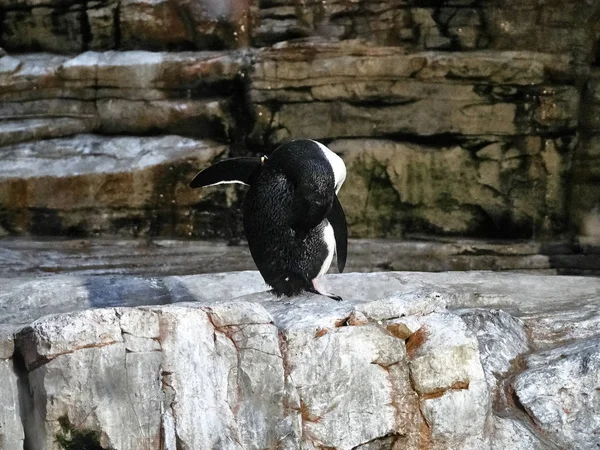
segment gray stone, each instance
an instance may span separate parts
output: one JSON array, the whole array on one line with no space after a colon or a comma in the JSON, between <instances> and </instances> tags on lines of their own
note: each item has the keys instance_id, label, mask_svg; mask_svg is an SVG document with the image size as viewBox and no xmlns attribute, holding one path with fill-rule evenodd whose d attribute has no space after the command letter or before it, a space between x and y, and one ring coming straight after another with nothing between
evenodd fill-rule
<instances>
[{"instance_id":1,"label":"gray stone","mask_svg":"<svg viewBox=\"0 0 600 450\"><path fill-rule=\"evenodd\" d=\"M599 339L593 338L533 355L526 359L528 368L517 377L513 383L516 395L533 420L544 432L550 434L562 447L577 449L593 449L597 447L596 437L600 432L600 394L598 388L600 381L600 362Z\"/></svg>"},{"instance_id":2,"label":"gray stone","mask_svg":"<svg viewBox=\"0 0 600 450\"><path fill-rule=\"evenodd\" d=\"M475 159L468 146L436 147L417 144L402 143L385 139L336 139L328 145L345 159L351 181L340 192L340 200L356 234L371 236L396 236L416 230L424 224L442 233L457 233L467 234L483 228L495 236L500 231L488 221L501 222L506 219L516 228L529 228L540 233L550 233L564 222L565 208L561 200L565 192L564 176L569 167L568 160L561 157L553 141L544 142L543 153L531 154L530 144L517 138L507 138L494 144L500 147L493 156L501 159ZM544 258L530 261L533 267L545 265ZM530 189L519 189L526 177L531 181ZM482 211L472 207L474 199ZM542 217L553 217L544 222ZM414 222L421 224L415 228Z\"/></svg>"},{"instance_id":3,"label":"gray stone","mask_svg":"<svg viewBox=\"0 0 600 450\"><path fill-rule=\"evenodd\" d=\"M425 315L445 308L446 304L446 299L443 293L423 289L412 292L399 292L387 297L378 300L374 300L357 306L355 312L360 314L371 321L389 320L400 317L418 315Z\"/></svg>"},{"instance_id":4,"label":"gray stone","mask_svg":"<svg viewBox=\"0 0 600 450\"><path fill-rule=\"evenodd\" d=\"M75 4L60 8L50 8L46 5L30 9L10 10L4 12L1 34L0 35L4 46L8 49L24 50L39 49L50 52L63 53L74 53L82 50L84 46L83 39L84 32L81 17L84 13L81 5Z\"/></svg>"},{"instance_id":5,"label":"gray stone","mask_svg":"<svg viewBox=\"0 0 600 450\"><path fill-rule=\"evenodd\" d=\"M493 422L493 426L489 443L490 445L490 450L503 450L507 449L522 450L548 450L546 449L558 450L558 447L551 442L534 434L528 425L511 418L495 417Z\"/></svg>"},{"instance_id":6,"label":"gray stone","mask_svg":"<svg viewBox=\"0 0 600 450\"><path fill-rule=\"evenodd\" d=\"M123 342L123 339L118 319L113 310L107 309L99 309L41 318L34 322L29 326L20 330L16 337L16 343L28 369L31 370L40 365L61 355L71 353L76 349L90 347L95 345L102 347Z\"/></svg>"},{"instance_id":7,"label":"gray stone","mask_svg":"<svg viewBox=\"0 0 600 450\"><path fill-rule=\"evenodd\" d=\"M0 242L0 278L49 274L67 274L75 272L80 276L122 274L145 276L187 275L211 272L250 270L256 268L246 245L230 245L222 241L154 239L150 242L141 242L135 239L89 238L57 240L6 238ZM583 256L582 262L596 259L599 249L591 243L587 246L575 244L557 246L557 250L552 250L552 245L532 242L512 242L507 243L458 238L451 238L436 242L412 240L349 239L347 272L379 272L389 270L419 271L488 270L546 274L555 274L563 268L554 264L557 255ZM577 274L577 266L572 266L573 274ZM215 289L223 285L212 283Z\"/></svg>"},{"instance_id":8,"label":"gray stone","mask_svg":"<svg viewBox=\"0 0 600 450\"><path fill-rule=\"evenodd\" d=\"M18 143L63 137L92 131L97 123L94 118L90 119L59 117L57 118L36 118L21 120L10 120L0 122L0 145L5 146Z\"/></svg>"},{"instance_id":9,"label":"gray stone","mask_svg":"<svg viewBox=\"0 0 600 450\"><path fill-rule=\"evenodd\" d=\"M2 353L0 356L0 387L0 445L3 450L23 450L25 437L21 417L20 405L18 389L18 379L14 369L14 365L12 359L3 359ZM2 337L0 335L0 349L2 345L1 342Z\"/></svg>"},{"instance_id":10,"label":"gray stone","mask_svg":"<svg viewBox=\"0 0 600 450\"><path fill-rule=\"evenodd\" d=\"M343 327L331 330L321 336L312 329L287 334L287 363L291 367L290 376L291 381L298 391L304 432L307 437L309 448L324 446L336 448L352 448L381 436L402 431L410 425L397 421L397 414L395 384L409 385L407 374L394 373L388 369L396 364L404 364L405 354L403 341L390 335L381 327L374 324L357 327ZM316 360L312 358L315 353L322 356ZM343 392L338 391L340 386L344 386Z\"/></svg>"},{"instance_id":11,"label":"gray stone","mask_svg":"<svg viewBox=\"0 0 600 450\"><path fill-rule=\"evenodd\" d=\"M8 359L12 358L14 351L14 332L17 330L17 326L8 324L0 324L0 359ZM2 299L1 295L0 299Z\"/></svg>"},{"instance_id":12,"label":"gray stone","mask_svg":"<svg viewBox=\"0 0 600 450\"><path fill-rule=\"evenodd\" d=\"M268 448L288 434L285 424L284 397L284 371L275 327L267 323L258 323L265 314L259 312L258 316L247 315L249 321L230 326L214 328L210 319L211 314L198 309L180 306L154 310L159 313L162 332L161 337L163 382L171 396L166 408L170 410L174 428L171 432L182 448L210 448L220 442L227 448ZM182 352L190 356L185 358L178 357ZM244 304L238 304L237 308L244 310Z\"/></svg>"},{"instance_id":13,"label":"gray stone","mask_svg":"<svg viewBox=\"0 0 600 450\"><path fill-rule=\"evenodd\" d=\"M409 54L394 48L370 47L351 42L337 44L288 44L260 51L253 66L250 91L259 119L255 133L271 133L270 138L274 144L289 138L309 135L316 138L384 136L400 133L422 135L453 133L465 135L499 135L530 134L538 126L551 130L575 127L577 120L577 91L569 87L542 89L549 72L568 73L568 62L560 58L552 58L539 54L511 52L488 53L478 52L460 53L432 52ZM507 84L517 92L523 90L524 98L540 100L517 105L512 95L506 95ZM475 83L491 83L496 89L488 93ZM531 85L540 86L532 97ZM379 103L377 108L371 107L374 101Z\"/></svg>"},{"instance_id":14,"label":"gray stone","mask_svg":"<svg viewBox=\"0 0 600 450\"><path fill-rule=\"evenodd\" d=\"M199 83L208 83L225 80L231 81L238 75L242 67L242 59L240 55L223 52L152 52L139 51L110 52L85 52L64 62L58 69L58 75L65 83L96 87L129 88L164 88L178 89L195 87Z\"/></svg>"},{"instance_id":15,"label":"gray stone","mask_svg":"<svg viewBox=\"0 0 600 450\"><path fill-rule=\"evenodd\" d=\"M176 134L198 138L217 138L223 140L229 133L233 125L225 100L170 100L148 101L135 101L116 99L103 99L96 102L100 125L99 130L108 134L120 134L124 133L139 134L145 134L158 129L167 134Z\"/></svg>"},{"instance_id":16,"label":"gray stone","mask_svg":"<svg viewBox=\"0 0 600 450\"><path fill-rule=\"evenodd\" d=\"M504 378L508 372L512 370L517 358L529 351L528 338L522 321L501 310L470 309L460 315L470 330L474 332L477 337L481 359L487 382L492 392L499 388L498 384L500 380Z\"/></svg>"},{"instance_id":17,"label":"gray stone","mask_svg":"<svg viewBox=\"0 0 600 450\"><path fill-rule=\"evenodd\" d=\"M593 367L598 338L581 339L570 345L540 352L535 333L528 348L524 343L523 323L508 313L488 310L500 306L521 317L526 327L534 329L533 311L547 316L546 323L555 320L564 328L577 329L579 317L569 311L598 303L598 282L595 278L557 277L485 273L399 273L334 275L323 279L323 287L345 297L341 303L311 294L280 300L267 291L257 271L157 279L95 277L91 279L60 276L2 284L2 318L13 324L23 320L34 321L17 333L16 352L25 361L31 398L24 390L8 404L8 411L22 401L33 406L23 417L28 441L37 448L59 449L55 438L76 429L96 438L99 445L116 449L191 448L275 448L386 448L393 445L414 450L421 448L491 449L514 448L585 448L596 425L593 402L598 370ZM524 408L545 431L544 436L528 424L514 404L506 401L498 418L491 399L504 382L511 382ZM557 422L545 412L559 400L583 425L567 421ZM36 318L54 306L79 311ZM510 363L529 350L526 370ZM565 387L563 398L557 391Z\"/></svg>"},{"instance_id":18,"label":"gray stone","mask_svg":"<svg viewBox=\"0 0 600 450\"><path fill-rule=\"evenodd\" d=\"M197 171L224 153L226 149L223 145L209 141L200 141L173 135L156 137L105 137L94 135L81 135L71 139L48 140L5 147L0 155L0 202L7 213L5 226L24 231L41 227L48 219L35 214L33 208L40 208L50 216L58 229L78 229L86 232L107 231L119 225L120 216L125 210L131 220L137 210L141 218L136 227L151 227L154 219L146 212L153 210L157 213L167 208L171 215L175 210L182 218L174 223L177 227L187 228L186 234L192 233L194 217L189 213L189 206L208 196L215 195L216 190L193 191L186 186Z\"/></svg>"},{"instance_id":19,"label":"gray stone","mask_svg":"<svg viewBox=\"0 0 600 450\"><path fill-rule=\"evenodd\" d=\"M22 62L18 59L0 52L0 73L2 76L6 76L6 74L11 74L17 71L21 66Z\"/></svg>"},{"instance_id":20,"label":"gray stone","mask_svg":"<svg viewBox=\"0 0 600 450\"><path fill-rule=\"evenodd\" d=\"M218 2L212 1L171 3L166 1L129 0L121 2L93 2L82 4L66 1L41 1L6 0L1 3L5 11L1 37L3 43L10 51L48 51L60 53L73 53L89 48L106 50L118 47L122 49L162 50L195 48L200 49L225 48L235 48L247 45L249 27L255 8L251 8L251 2Z\"/></svg>"},{"instance_id":21,"label":"gray stone","mask_svg":"<svg viewBox=\"0 0 600 450\"><path fill-rule=\"evenodd\" d=\"M66 435L65 428L72 427L80 431L96 431L101 446L122 449L142 449L157 448L160 444L160 409L161 401L160 352L128 353L123 342L105 345L98 342L90 342L88 346L58 357L36 369L29 372L29 382L32 395L34 412L27 420L28 436L35 448L60 449L56 436ZM79 322L83 326L92 326L94 322Z\"/></svg>"}]
</instances>

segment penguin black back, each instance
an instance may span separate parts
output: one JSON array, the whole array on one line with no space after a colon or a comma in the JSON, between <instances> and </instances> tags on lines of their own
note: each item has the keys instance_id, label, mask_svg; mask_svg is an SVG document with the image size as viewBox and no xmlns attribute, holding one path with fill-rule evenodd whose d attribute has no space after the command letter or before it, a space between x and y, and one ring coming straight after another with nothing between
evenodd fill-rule
<instances>
[{"instance_id":1,"label":"penguin black back","mask_svg":"<svg viewBox=\"0 0 600 450\"><path fill-rule=\"evenodd\" d=\"M293 141L283 145L271 154L255 178L245 200L244 209L244 227L251 252L259 270L267 282L274 288L275 292L287 295L294 295L313 288L312 280L317 277L330 250L322 237L327 224L324 220L333 203L335 179L332 168L324 157L320 148L311 141Z\"/></svg>"}]
</instances>

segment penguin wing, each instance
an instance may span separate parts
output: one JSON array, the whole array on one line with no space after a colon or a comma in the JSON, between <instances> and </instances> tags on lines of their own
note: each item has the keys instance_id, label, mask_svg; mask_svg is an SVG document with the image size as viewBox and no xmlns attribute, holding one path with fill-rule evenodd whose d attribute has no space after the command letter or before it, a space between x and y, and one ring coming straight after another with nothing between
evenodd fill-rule
<instances>
[{"instance_id":1,"label":"penguin wing","mask_svg":"<svg viewBox=\"0 0 600 450\"><path fill-rule=\"evenodd\" d=\"M226 183L239 183L249 185L251 177L256 169L260 167L262 161L260 157L240 157L223 160L212 165L198 173L192 180L189 185L191 188L195 188L209 186Z\"/></svg>"},{"instance_id":2,"label":"penguin wing","mask_svg":"<svg viewBox=\"0 0 600 450\"><path fill-rule=\"evenodd\" d=\"M336 250L338 271L342 273L346 264L347 254L347 238L348 240L347 224L345 214L337 196L335 194L332 206L327 216L327 219L333 228L336 245Z\"/></svg>"}]
</instances>

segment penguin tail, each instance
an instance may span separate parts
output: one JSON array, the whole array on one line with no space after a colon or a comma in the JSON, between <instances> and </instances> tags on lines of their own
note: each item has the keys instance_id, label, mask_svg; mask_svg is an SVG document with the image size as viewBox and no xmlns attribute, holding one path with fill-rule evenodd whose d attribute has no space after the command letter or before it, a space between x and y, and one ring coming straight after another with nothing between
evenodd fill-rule
<instances>
[{"instance_id":1,"label":"penguin tail","mask_svg":"<svg viewBox=\"0 0 600 450\"><path fill-rule=\"evenodd\" d=\"M269 281L269 283L278 297L285 295L289 297L298 295L312 287L311 283L303 277L296 274L288 273L280 275Z\"/></svg>"}]
</instances>

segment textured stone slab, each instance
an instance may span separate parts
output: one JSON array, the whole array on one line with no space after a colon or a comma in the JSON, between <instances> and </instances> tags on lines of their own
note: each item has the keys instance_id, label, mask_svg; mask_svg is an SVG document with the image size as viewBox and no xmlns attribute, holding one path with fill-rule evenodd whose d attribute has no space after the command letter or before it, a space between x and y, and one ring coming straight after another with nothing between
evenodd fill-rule
<instances>
[{"instance_id":1,"label":"textured stone slab","mask_svg":"<svg viewBox=\"0 0 600 450\"><path fill-rule=\"evenodd\" d=\"M16 91L24 91L32 98L39 98L50 88L75 89L79 88L162 89L193 89L219 82L231 82L240 72L243 62L243 54L219 52L176 52L172 53L160 52L134 51L117 52L113 51L103 52L88 51L73 57L36 53L3 57L0 61L0 76L3 82L0 93L4 96Z\"/></svg>"},{"instance_id":2,"label":"textured stone slab","mask_svg":"<svg viewBox=\"0 0 600 450\"><path fill-rule=\"evenodd\" d=\"M92 131L97 121L92 118L91 119L72 117L58 117L54 118L38 118L23 120L11 120L0 122L0 145L5 146L24 142L63 137Z\"/></svg>"},{"instance_id":3,"label":"textured stone slab","mask_svg":"<svg viewBox=\"0 0 600 450\"><path fill-rule=\"evenodd\" d=\"M153 279L122 277L85 279L58 277L19 282L20 290L3 282L0 320L32 320L55 305L80 312L50 315L29 324L17 334L16 351L26 364L18 378L30 385L18 397L40 413L23 415L28 441L41 448L58 449L57 436L66 439L77 428L96 444L117 449L210 448L223 441L226 448L333 448L388 448L391 444L412 450L423 448L492 449L559 448L567 444L584 449L595 417L579 391L593 396L595 370L570 374L568 380L555 375L554 384L540 381L547 393L566 385L573 414L585 414L586 426L576 426L539 412L545 401L557 395L538 396L533 379L548 371L561 371L564 364L582 371L593 362L594 338L561 347L560 337L552 341L556 349L539 352L535 334L525 337L522 326L535 330L535 322L527 318L534 311L558 318L571 317L571 329L578 319L566 313L582 304L598 305L598 280L590 278L533 276L485 273L415 273L349 274L326 277L324 287L347 298L342 303L309 294L290 299L278 299L269 293L256 272ZM535 422L551 431L543 435L528 425L512 402L498 402L505 383L520 366L513 364L530 349L525 372L518 373L512 385ZM523 321L488 308L501 305L522 316ZM14 389L17 377L12 377L8 389ZM461 308L459 315L443 308Z\"/></svg>"},{"instance_id":4,"label":"textured stone slab","mask_svg":"<svg viewBox=\"0 0 600 450\"><path fill-rule=\"evenodd\" d=\"M192 233L194 217L188 208L203 199L213 198L212 206L217 203L215 196L227 195L225 191L214 190L193 191L186 186L197 171L225 153L228 148L215 142L190 139L179 136L143 137L106 137L94 135L82 135L69 139L49 140L4 147L0 153L0 202L6 212L2 226L13 231L32 231L53 228L53 232L63 233L69 229L78 229L82 233L114 231L138 232L155 227L159 216L174 215L181 219L170 223L186 234ZM201 225L200 230L210 231ZM206 222L206 215L199 220Z\"/></svg>"},{"instance_id":5,"label":"textured stone slab","mask_svg":"<svg viewBox=\"0 0 600 450\"><path fill-rule=\"evenodd\" d=\"M100 99L96 104L100 124L99 131L108 134L147 134L159 129L168 134L175 134L199 138L211 138L222 139L229 135L234 126L229 111L227 100L222 99L200 100L172 100L136 101L117 99Z\"/></svg>"},{"instance_id":6,"label":"textured stone slab","mask_svg":"<svg viewBox=\"0 0 600 450\"><path fill-rule=\"evenodd\" d=\"M125 449L140 449L157 448L160 444L160 406L161 402L159 352L128 353L123 343L104 346L91 346L57 358L29 373L29 383L33 393L33 408L40 412L29 417L27 423L32 442L37 448L60 449L57 436L69 439L69 430L87 431L91 441L106 447Z\"/></svg>"},{"instance_id":7,"label":"textured stone slab","mask_svg":"<svg viewBox=\"0 0 600 450\"><path fill-rule=\"evenodd\" d=\"M241 53L202 52L163 53L143 51L117 52L98 52L88 51L72 58L45 54L31 54L3 57L0 61L0 97L5 101L0 108L0 118L5 119L0 128L0 146L26 141L33 141L90 132L99 132L111 134L156 134L158 130L164 134L172 133L193 137L227 139L233 127L229 101L236 88L236 81L243 69L245 56Z\"/></svg>"},{"instance_id":8,"label":"textured stone slab","mask_svg":"<svg viewBox=\"0 0 600 450\"><path fill-rule=\"evenodd\" d=\"M406 53L397 47L371 47L350 41L341 43L286 43L259 51L252 66L250 92L258 118L255 133L267 137L271 145L292 138L310 136L320 140L347 137L392 136L400 134L423 136L453 134L469 136L534 134L576 128L578 117L579 96L576 87L553 84L549 74L553 72L569 74L568 60L541 54L510 52L472 52L458 53L438 52ZM566 75L563 83L573 76Z\"/></svg>"},{"instance_id":9,"label":"textured stone slab","mask_svg":"<svg viewBox=\"0 0 600 450\"><path fill-rule=\"evenodd\" d=\"M102 347L122 342L122 337L117 316L110 309L83 311L66 315L51 316L37 320L31 326L23 328L16 337L18 346L28 369L31 370L48 360L52 360L61 355L72 352L78 349L94 346Z\"/></svg>"},{"instance_id":10,"label":"textured stone slab","mask_svg":"<svg viewBox=\"0 0 600 450\"><path fill-rule=\"evenodd\" d=\"M0 243L0 276L9 277L55 273L77 273L81 275L109 275L124 274L150 276L185 275L212 272L251 270L255 267L246 244L230 245L223 241L211 241L156 239L151 241L102 238L41 240L13 238L4 238ZM388 270L442 271L447 270L489 270L555 274L562 267L551 265L550 259L556 254L585 254L589 258L595 258L594 248L600 252L600 247L569 244L552 250L551 245L542 245L537 243L491 242L479 240L449 239L437 242L421 236L421 240L405 240L350 239L347 267L348 272L376 272Z\"/></svg>"},{"instance_id":11,"label":"textured stone slab","mask_svg":"<svg viewBox=\"0 0 600 450\"><path fill-rule=\"evenodd\" d=\"M367 76L377 79L392 79L396 77L410 77L427 80L452 78L456 79L479 80L502 84L541 84L545 79L544 70L545 66L552 69L568 71L568 59L532 53L506 52L471 52L467 53L427 52L406 54L402 49L391 47L374 47L362 45L357 42L350 41L342 43L286 43L261 51L254 66L257 90L263 88L270 83L272 88L309 86L315 84L328 84L326 80L341 80L350 77L357 81ZM324 67L327 60L329 68Z\"/></svg>"},{"instance_id":12,"label":"textured stone slab","mask_svg":"<svg viewBox=\"0 0 600 450\"><path fill-rule=\"evenodd\" d=\"M167 88L178 89L191 88L200 83L208 84L220 81L232 81L238 74L242 67L241 54L221 52L172 52L127 51L119 52L115 51L99 52L90 51L83 53L64 62L58 69L59 76L66 84L98 87L139 88Z\"/></svg>"},{"instance_id":13,"label":"textured stone slab","mask_svg":"<svg viewBox=\"0 0 600 450\"><path fill-rule=\"evenodd\" d=\"M212 0L173 2L161 0L134 0L81 3L61 0L5 0L0 7L5 11L0 36L3 43L10 51L51 51L61 53L75 53L89 48L102 50L117 49L169 50L237 48L248 44L248 32L254 9L249 1L216 1Z\"/></svg>"},{"instance_id":14,"label":"textured stone slab","mask_svg":"<svg viewBox=\"0 0 600 450\"><path fill-rule=\"evenodd\" d=\"M482 364L488 385L493 392L497 388L498 383L507 373L513 369L512 365L519 356L529 351L529 341L523 321L501 310L470 309L460 315L468 328L474 332L478 340ZM500 390L494 394L502 395L504 391Z\"/></svg>"},{"instance_id":15,"label":"textured stone slab","mask_svg":"<svg viewBox=\"0 0 600 450\"><path fill-rule=\"evenodd\" d=\"M328 145L344 158L351 182L340 191L340 199L345 208L346 214L356 233L375 236L382 234L395 235L412 231L425 227L443 233L469 234L476 233L490 235L532 233L536 228L538 233L550 233L566 224L564 198L570 159L554 140L532 137L526 138L487 138L479 141L477 157L473 157L473 148L465 141L449 146L404 143L382 139L347 139L335 140ZM546 264L541 260L528 260L533 266ZM523 189L523 179L528 179L529 189ZM550 214L551 219L542 220Z\"/></svg>"},{"instance_id":16,"label":"textured stone slab","mask_svg":"<svg viewBox=\"0 0 600 450\"><path fill-rule=\"evenodd\" d=\"M600 432L600 417L598 406L600 395L598 388L600 381L600 359L599 342L597 338L593 338L533 355L527 358L527 369L514 380L513 386L520 401L536 424L553 437L561 446L577 449L592 449L597 446L595 438Z\"/></svg>"},{"instance_id":17,"label":"textured stone slab","mask_svg":"<svg viewBox=\"0 0 600 450\"><path fill-rule=\"evenodd\" d=\"M12 359L3 359L0 353L0 380L3 380L0 384L0 445L3 450L23 450L25 436L21 416L21 407L19 399L18 386L18 380Z\"/></svg>"}]
</instances>

